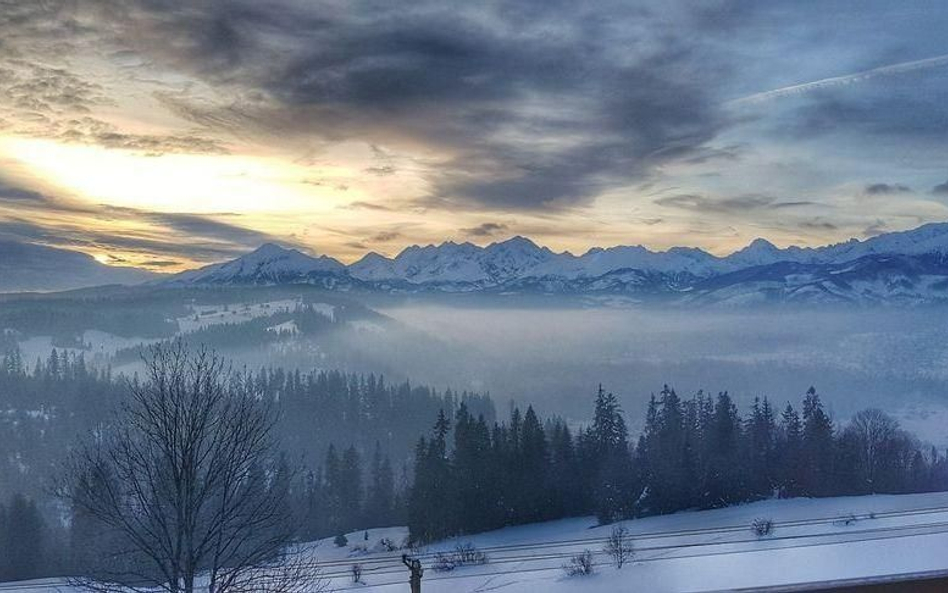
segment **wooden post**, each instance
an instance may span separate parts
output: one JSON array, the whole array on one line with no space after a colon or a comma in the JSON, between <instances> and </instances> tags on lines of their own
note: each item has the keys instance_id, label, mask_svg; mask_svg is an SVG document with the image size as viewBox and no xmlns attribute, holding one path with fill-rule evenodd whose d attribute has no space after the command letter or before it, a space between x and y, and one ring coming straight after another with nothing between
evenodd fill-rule
<instances>
[{"instance_id":1,"label":"wooden post","mask_svg":"<svg viewBox=\"0 0 948 593\"><path fill-rule=\"evenodd\" d=\"M411 593L421 593L421 581L424 571L420 560L411 558L406 554L402 554L402 561L404 565L410 569L410 581Z\"/></svg>"}]
</instances>

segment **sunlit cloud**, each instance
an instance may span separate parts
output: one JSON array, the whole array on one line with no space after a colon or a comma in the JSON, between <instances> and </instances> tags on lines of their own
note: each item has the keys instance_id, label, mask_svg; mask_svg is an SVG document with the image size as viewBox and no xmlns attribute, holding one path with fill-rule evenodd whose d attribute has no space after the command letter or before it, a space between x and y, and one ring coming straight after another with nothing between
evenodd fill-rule
<instances>
[{"instance_id":1,"label":"sunlit cloud","mask_svg":"<svg viewBox=\"0 0 948 593\"><path fill-rule=\"evenodd\" d=\"M66 144L48 140L13 138L0 138L0 157L17 161L31 174L57 184L90 201L115 206L152 209L157 211L202 213L227 212L247 213L275 212L315 213L328 211L349 199L335 187L307 186L298 182L308 171L288 163L259 157L170 154L155 158L132 151Z\"/></svg>"}]
</instances>

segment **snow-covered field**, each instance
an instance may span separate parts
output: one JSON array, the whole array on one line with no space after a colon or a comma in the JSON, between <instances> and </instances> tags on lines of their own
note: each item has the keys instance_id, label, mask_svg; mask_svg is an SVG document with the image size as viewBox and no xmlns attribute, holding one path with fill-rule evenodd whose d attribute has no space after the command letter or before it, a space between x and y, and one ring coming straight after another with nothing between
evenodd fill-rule
<instances>
[{"instance_id":1,"label":"snow-covered field","mask_svg":"<svg viewBox=\"0 0 948 593\"><path fill-rule=\"evenodd\" d=\"M422 589L427 593L502 591L506 593L611 592L636 591L663 592L701 592L768 587L788 587L808 583L842 581L948 571L948 493L764 501L730 508L646 518L625 522L636 551L633 562L617 570L602 549L612 526L598 527L590 517L516 527L446 541L413 551L426 567ZM331 538L307 545L331 591L398 592L407 590L408 571L399 561L404 550L384 551L383 538L400 545L407 534L404 528L375 529L348 534L348 546L336 547ZM434 569L435 555L471 543L488 556L488 563L441 572ZM593 553L594 573L588 576L567 577L561 567L570 557L587 549ZM20 593L48 592L61 583L46 580L3 589ZM775 526L771 536L757 537L750 527L756 518L772 518ZM362 583L352 582L352 565L362 565Z\"/></svg>"},{"instance_id":2,"label":"snow-covered field","mask_svg":"<svg viewBox=\"0 0 948 593\"><path fill-rule=\"evenodd\" d=\"M616 570L602 548L613 527L596 527L592 517L510 528L440 543L418 551L426 566L423 590L434 593L500 591L509 593L558 592L683 591L700 592L776 586L948 570L948 493L918 495L853 497L826 499L771 500L719 510L680 513L625 522L636 550L634 562ZM369 542L364 542L362 533L349 534L350 547L337 549L329 539L316 544L313 550L334 590L402 591L409 573L392 554L371 553L383 536L399 542L405 535L404 529L369 531ZM469 542L488 555L489 563L440 573L431 568L436 552L446 552ZM561 566L586 548L594 554L595 571L591 576L567 577ZM758 538L750 527L756 518L771 518L776 524L772 535ZM351 565L362 563L364 585L352 584ZM370 554L353 553L352 546L367 544Z\"/></svg>"},{"instance_id":3,"label":"snow-covered field","mask_svg":"<svg viewBox=\"0 0 948 593\"><path fill-rule=\"evenodd\" d=\"M258 317L268 316L277 313L285 313L294 311L302 302L298 299L285 299L258 303L233 304L227 305L194 305L190 307L192 313L185 317L179 317L177 321L180 334L199 330L214 325L243 323Z\"/></svg>"}]
</instances>

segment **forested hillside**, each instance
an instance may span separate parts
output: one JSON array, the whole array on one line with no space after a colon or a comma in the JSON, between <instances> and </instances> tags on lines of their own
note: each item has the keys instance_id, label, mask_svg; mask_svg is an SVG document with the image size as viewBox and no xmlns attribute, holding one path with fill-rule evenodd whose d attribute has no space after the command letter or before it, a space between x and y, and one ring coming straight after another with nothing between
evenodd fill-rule
<instances>
[{"instance_id":1,"label":"forested hillside","mask_svg":"<svg viewBox=\"0 0 948 593\"><path fill-rule=\"evenodd\" d=\"M719 507L766 498L915 492L948 489L948 460L939 452L922 444L883 412L869 408L845 422L831 419L814 388L807 391L799 408L789 403L779 411L765 398L757 400L743 415L725 391L713 398L701 392L684 399L668 386L649 400L643 433L632 438L616 397L599 388L590 422L578 428L557 417L544 418L532 407L514 408L506 421L497 421L492 400L486 395L436 390L408 383L390 384L380 376L268 368L237 374L242 384L277 409L281 454L260 471L288 485L298 538L304 541L369 528L407 523L413 543L519 524L593 514L601 523L686 509ZM107 370L92 370L80 356L53 351L46 360L27 365L15 349L0 360L0 504L0 553L9 560L0 568L0 580L68 572L95 545L81 522L47 496L49 484L70 448L108 428L112 411L140 379L113 375ZM12 554L16 534L30 532L30 554Z\"/></svg>"}]
</instances>

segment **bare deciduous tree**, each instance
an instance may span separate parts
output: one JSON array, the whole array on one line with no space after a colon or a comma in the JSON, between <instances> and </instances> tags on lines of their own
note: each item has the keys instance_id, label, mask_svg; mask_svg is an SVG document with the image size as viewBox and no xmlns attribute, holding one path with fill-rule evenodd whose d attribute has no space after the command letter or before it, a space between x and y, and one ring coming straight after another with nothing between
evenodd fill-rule
<instances>
[{"instance_id":1,"label":"bare deciduous tree","mask_svg":"<svg viewBox=\"0 0 948 593\"><path fill-rule=\"evenodd\" d=\"M621 569L634 555L634 548L627 529L621 525L616 525L612 530L610 535L607 540L604 550L612 559L617 569Z\"/></svg>"},{"instance_id":2,"label":"bare deciduous tree","mask_svg":"<svg viewBox=\"0 0 948 593\"><path fill-rule=\"evenodd\" d=\"M854 435L858 445L862 477L865 481L871 492L875 491L880 462L881 453L900 430L897 422L879 409L872 408L858 412L853 418L848 429Z\"/></svg>"},{"instance_id":3,"label":"bare deciduous tree","mask_svg":"<svg viewBox=\"0 0 948 593\"><path fill-rule=\"evenodd\" d=\"M290 547L293 533L287 498L289 477L275 465L274 415L239 375L229 372L221 358L205 350L193 351L178 342L152 349L144 383L131 383L129 400L118 413L114 423L80 447L70 459L58 490L78 515L98 526L101 549L97 549L77 584L96 591L163 590L172 593L190 593L199 588L209 593L280 592L311 591L322 588L312 561Z\"/></svg>"}]
</instances>

